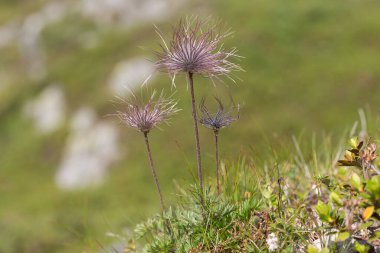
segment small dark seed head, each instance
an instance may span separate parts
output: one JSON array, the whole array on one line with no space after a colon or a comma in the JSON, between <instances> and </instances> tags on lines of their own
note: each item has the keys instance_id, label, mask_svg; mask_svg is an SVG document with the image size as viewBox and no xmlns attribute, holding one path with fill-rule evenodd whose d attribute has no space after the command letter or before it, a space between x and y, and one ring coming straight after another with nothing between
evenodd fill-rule
<instances>
[{"instance_id":1,"label":"small dark seed head","mask_svg":"<svg viewBox=\"0 0 380 253\"><path fill-rule=\"evenodd\" d=\"M218 105L218 109L215 113L211 113L208 109L205 104L205 98L202 98L199 108L201 113L200 118L200 123L204 126L213 130L217 132L221 129L228 126L238 119L239 119L239 104L237 107L233 106L232 106L226 110L224 106L219 98L215 98L216 101ZM235 114L235 116L232 115Z\"/></svg>"}]
</instances>

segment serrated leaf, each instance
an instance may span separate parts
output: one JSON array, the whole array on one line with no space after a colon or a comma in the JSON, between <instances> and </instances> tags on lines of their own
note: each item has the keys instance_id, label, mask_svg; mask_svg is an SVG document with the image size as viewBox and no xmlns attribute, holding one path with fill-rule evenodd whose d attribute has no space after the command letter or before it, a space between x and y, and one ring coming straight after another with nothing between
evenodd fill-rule
<instances>
[{"instance_id":1,"label":"serrated leaf","mask_svg":"<svg viewBox=\"0 0 380 253\"><path fill-rule=\"evenodd\" d=\"M372 215L374 212L375 207L373 206L368 206L364 211L362 215L362 216L365 221L369 219Z\"/></svg>"}]
</instances>

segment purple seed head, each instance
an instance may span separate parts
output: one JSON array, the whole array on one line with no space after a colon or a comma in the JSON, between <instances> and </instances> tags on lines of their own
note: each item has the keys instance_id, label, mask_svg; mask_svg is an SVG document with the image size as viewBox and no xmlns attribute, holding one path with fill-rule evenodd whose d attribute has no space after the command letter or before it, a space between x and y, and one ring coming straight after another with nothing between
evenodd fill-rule
<instances>
[{"instance_id":1,"label":"purple seed head","mask_svg":"<svg viewBox=\"0 0 380 253\"><path fill-rule=\"evenodd\" d=\"M125 108L122 110L115 113L122 123L129 127L137 129L144 133L149 133L152 129L156 127L163 122L168 123L169 118L174 114L179 111L176 107L177 101L165 97L162 92L156 99L156 92L153 92L148 101L144 103L141 99L137 99L134 95L127 99L123 99L122 102Z\"/></svg>"},{"instance_id":2,"label":"purple seed head","mask_svg":"<svg viewBox=\"0 0 380 253\"><path fill-rule=\"evenodd\" d=\"M160 71L167 72L174 78L178 74L183 72L188 73L199 74L207 77L212 78L224 75L230 78L230 72L236 70L242 70L238 65L230 61L233 58L240 58L236 53L238 51L234 48L228 51L223 48L222 40L232 34L228 31L224 33L219 32L219 23L213 23L195 18L190 19L181 20L174 29L173 36L169 43L166 42L161 32L156 30L162 40L161 51L157 52L158 60L155 64Z\"/></svg>"}]
</instances>

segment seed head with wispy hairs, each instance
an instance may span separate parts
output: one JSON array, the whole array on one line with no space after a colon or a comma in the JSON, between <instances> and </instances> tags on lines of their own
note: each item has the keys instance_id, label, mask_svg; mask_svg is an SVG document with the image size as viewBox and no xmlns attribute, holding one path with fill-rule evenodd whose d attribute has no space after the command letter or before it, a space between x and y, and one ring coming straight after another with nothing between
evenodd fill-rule
<instances>
[{"instance_id":1,"label":"seed head with wispy hairs","mask_svg":"<svg viewBox=\"0 0 380 253\"><path fill-rule=\"evenodd\" d=\"M128 99L123 99L122 102L125 107L124 111L119 111L115 114L118 116L122 123L129 127L137 129L144 133L148 133L154 128L163 122L168 123L169 118L174 114L179 111L176 107L177 103L176 101L169 98L165 98L164 94L162 93L156 98L156 93L154 91L146 103L139 99L134 95Z\"/></svg>"},{"instance_id":2,"label":"seed head with wispy hairs","mask_svg":"<svg viewBox=\"0 0 380 253\"><path fill-rule=\"evenodd\" d=\"M219 32L220 24L205 20L201 20L197 18L190 18L185 20L181 20L178 25L174 28L173 37L168 44L159 30L156 31L162 40L161 51L157 52L158 58L156 65L159 70L169 73L174 79L177 74L182 72L186 73L199 74L212 78L224 75L233 80L229 75L231 71L242 69L237 65L229 60L241 57L236 54L237 50L234 48L228 51L223 49L222 40L232 34L228 31L224 33Z\"/></svg>"},{"instance_id":3,"label":"seed head with wispy hairs","mask_svg":"<svg viewBox=\"0 0 380 253\"><path fill-rule=\"evenodd\" d=\"M200 119L200 123L204 126L213 130L217 132L221 129L228 126L238 119L239 119L239 113L240 109L239 105L237 106L231 106L230 108L226 109L222 102L219 98L216 97L215 99L218 105L218 108L215 113L210 112L205 103L205 98L202 98L202 99L199 106L201 114ZM233 114L237 114L234 117Z\"/></svg>"}]
</instances>

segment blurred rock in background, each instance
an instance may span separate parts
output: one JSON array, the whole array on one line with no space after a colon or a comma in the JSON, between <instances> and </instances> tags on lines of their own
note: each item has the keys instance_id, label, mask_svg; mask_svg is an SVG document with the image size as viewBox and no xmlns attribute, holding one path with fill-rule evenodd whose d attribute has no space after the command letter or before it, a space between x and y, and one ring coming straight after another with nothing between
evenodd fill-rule
<instances>
[{"instance_id":1,"label":"blurred rock in background","mask_svg":"<svg viewBox=\"0 0 380 253\"><path fill-rule=\"evenodd\" d=\"M34 124L38 131L43 134L48 134L52 132L62 125L65 119L66 104L65 100L64 93L60 85L56 84L52 84L43 90L39 95L39 96L32 101L28 101L24 106L23 112L26 117L31 118L34 122Z\"/></svg>"},{"instance_id":2,"label":"blurred rock in background","mask_svg":"<svg viewBox=\"0 0 380 253\"><path fill-rule=\"evenodd\" d=\"M61 163L56 174L56 183L59 188L68 190L79 189L100 184L106 176L109 165L118 158L118 130L114 125L104 120L98 120L95 111L88 107L83 107L77 111L71 120L71 133L67 140Z\"/></svg>"},{"instance_id":3,"label":"blurred rock in background","mask_svg":"<svg viewBox=\"0 0 380 253\"><path fill-rule=\"evenodd\" d=\"M170 14L182 4L185 0L108 0L81 0L81 10L84 16L91 18L99 25L108 25L117 23L126 27L129 27L137 23L145 22L152 22L168 18Z\"/></svg>"},{"instance_id":4,"label":"blurred rock in background","mask_svg":"<svg viewBox=\"0 0 380 253\"><path fill-rule=\"evenodd\" d=\"M116 95L124 95L131 91L135 88L140 86L149 78L151 78L154 72L154 67L153 63L141 57L142 58L136 58L120 62L116 65L108 82L109 83L109 87L112 93Z\"/></svg>"}]
</instances>

